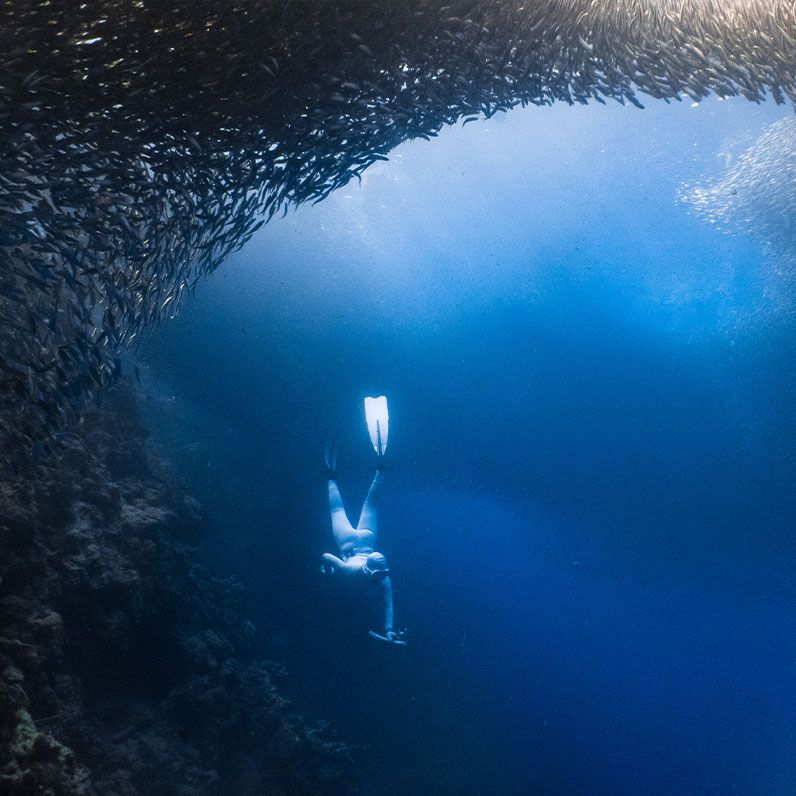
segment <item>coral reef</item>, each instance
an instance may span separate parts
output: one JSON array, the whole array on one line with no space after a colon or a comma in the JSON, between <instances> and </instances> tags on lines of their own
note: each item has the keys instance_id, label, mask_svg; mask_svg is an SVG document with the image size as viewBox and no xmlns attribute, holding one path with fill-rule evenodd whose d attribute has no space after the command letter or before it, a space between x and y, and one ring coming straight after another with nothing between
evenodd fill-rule
<instances>
[{"instance_id":1,"label":"coral reef","mask_svg":"<svg viewBox=\"0 0 796 796\"><path fill-rule=\"evenodd\" d=\"M278 689L279 666L255 660L251 650L254 628L245 619L242 590L234 582L214 576L198 563L195 544L200 530L199 506L179 488L143 432L131 387L123 383L109 394L101 409L88 413L64 438L52 460L23 473L4 474L0 488L0 784L3 794L66 794L141 795L347 793L352 786L352 762L346 746L330 738L325 727L297 715Z\"/></svg>"}]
</instances>

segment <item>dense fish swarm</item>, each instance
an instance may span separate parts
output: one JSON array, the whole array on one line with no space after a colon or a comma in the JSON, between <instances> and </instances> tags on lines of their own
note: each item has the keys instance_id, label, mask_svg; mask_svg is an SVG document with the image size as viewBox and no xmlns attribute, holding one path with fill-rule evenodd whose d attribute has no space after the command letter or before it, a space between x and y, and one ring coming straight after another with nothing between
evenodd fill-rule
<instances>
[{"instance_id":1,"label":"dense fish swarm","mask_svg":"<svg viewBox=\"0 0 796 796\"><path fill-rule=\"evenodd\" d=\"M682 193L682 198L688 203L707 221L728 232L741 232L754 238L761 243L775 271L771 276L783 280L787 290L793 285L792 277L796 274L796 118L786 118L771 125L755 143L738 158L721 179L710 184L687 187Z\"/></svg>"},{"instance_id":2,"label":"dense fish swarm","mask_svg":"<svg viewBox=\"0 0 796 796\"><path fill-rule=\"evenodd\" d=\"M0 8L0 396L3 413L2 451L33 449L46 433L65 428L71 408L119 377L121 353L154 323L176 311L197 280L249 237L259 223L293 204L322 198L408 138L434 136L443 125L528 103L616 101L641 105L640 94L664 100L739 95L758 102L769 92L779 102L796 99L796 5L790 0L399 0L285 1L150 0L66 2L6 0Z\"/></svg>"}]
</instances>

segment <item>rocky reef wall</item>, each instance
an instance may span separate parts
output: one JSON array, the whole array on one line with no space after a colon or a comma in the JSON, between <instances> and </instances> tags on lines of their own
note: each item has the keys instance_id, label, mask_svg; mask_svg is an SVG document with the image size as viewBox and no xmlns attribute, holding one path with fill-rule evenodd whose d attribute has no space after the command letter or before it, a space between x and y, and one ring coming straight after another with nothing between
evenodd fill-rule
<instances>
[{"instance_id":1,"label":"rocky reef wall","mask_svg":"<svg viewBox=\"0 0 796 796\"><path fill-rule=\"evenodd\" d=\"M202 527L198 504L181 489L143 431L131 385L123 383L113 389L99 410L88 412L64 439L53 459L25 472L5 473L0 484L0 768L0 792L7 794L70 794L135 795L347 793L355 788L350 751L322 726L297 715L279 689L280 667L255 659L250 650L256 629L245 618L243 590L233 582L213 575L198 563L195 545Z\"/></svg>"}]
</instances>

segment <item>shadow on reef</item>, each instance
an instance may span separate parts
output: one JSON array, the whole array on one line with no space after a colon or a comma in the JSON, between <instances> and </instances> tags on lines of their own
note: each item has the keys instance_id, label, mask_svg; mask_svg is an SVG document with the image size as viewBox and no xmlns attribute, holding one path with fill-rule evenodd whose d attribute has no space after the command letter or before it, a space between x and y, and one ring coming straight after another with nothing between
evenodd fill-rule
<instances>
[{"instance_id":1,"label":"shadow on reef","mask_svg":"<svg viewBox=\"0 0 796 796\"><path fill-rule=\"evenodd\" d=\"M198 505L179 488L143 434L132 389L124 381L110 392L101 410L87 414L50 464L2 481L0 488L0 739L0 791L5 794L170 794L307 794L348 792L354 779L348 748L330 738L324 727L296 715L278 689L279 667L253 660L249 652L255 629L244 617L242 589L234 582L212 576L195 561L194 545L200 529Z\"/></svg>"}]
</instances>

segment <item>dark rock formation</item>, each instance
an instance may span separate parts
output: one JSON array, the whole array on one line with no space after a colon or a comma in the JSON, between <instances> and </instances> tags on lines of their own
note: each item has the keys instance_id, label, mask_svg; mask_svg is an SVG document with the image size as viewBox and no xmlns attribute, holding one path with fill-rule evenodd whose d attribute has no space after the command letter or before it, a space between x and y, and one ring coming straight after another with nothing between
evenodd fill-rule
<instances>
[{"instance_id":1,"label":"dark rock formation","mask_svg":"<svg viewBox=\"0 0 796 796\"><path fill-rule=\"evenodd\" d=\"M279 667L253 660L249 650L255 629L244 618L241 589L233 582L215 577L197 563L194 546L200 528L197 504L178 487L144 436L132 394L124 384L111 393L101 411L90 412L61 444L55 459L27 473L3 477L0 492L0 793L137 795L349 793L352 766L346 747L330 739L324 728L298 717L275 685Z\"/></svg>"}]
</instances>

